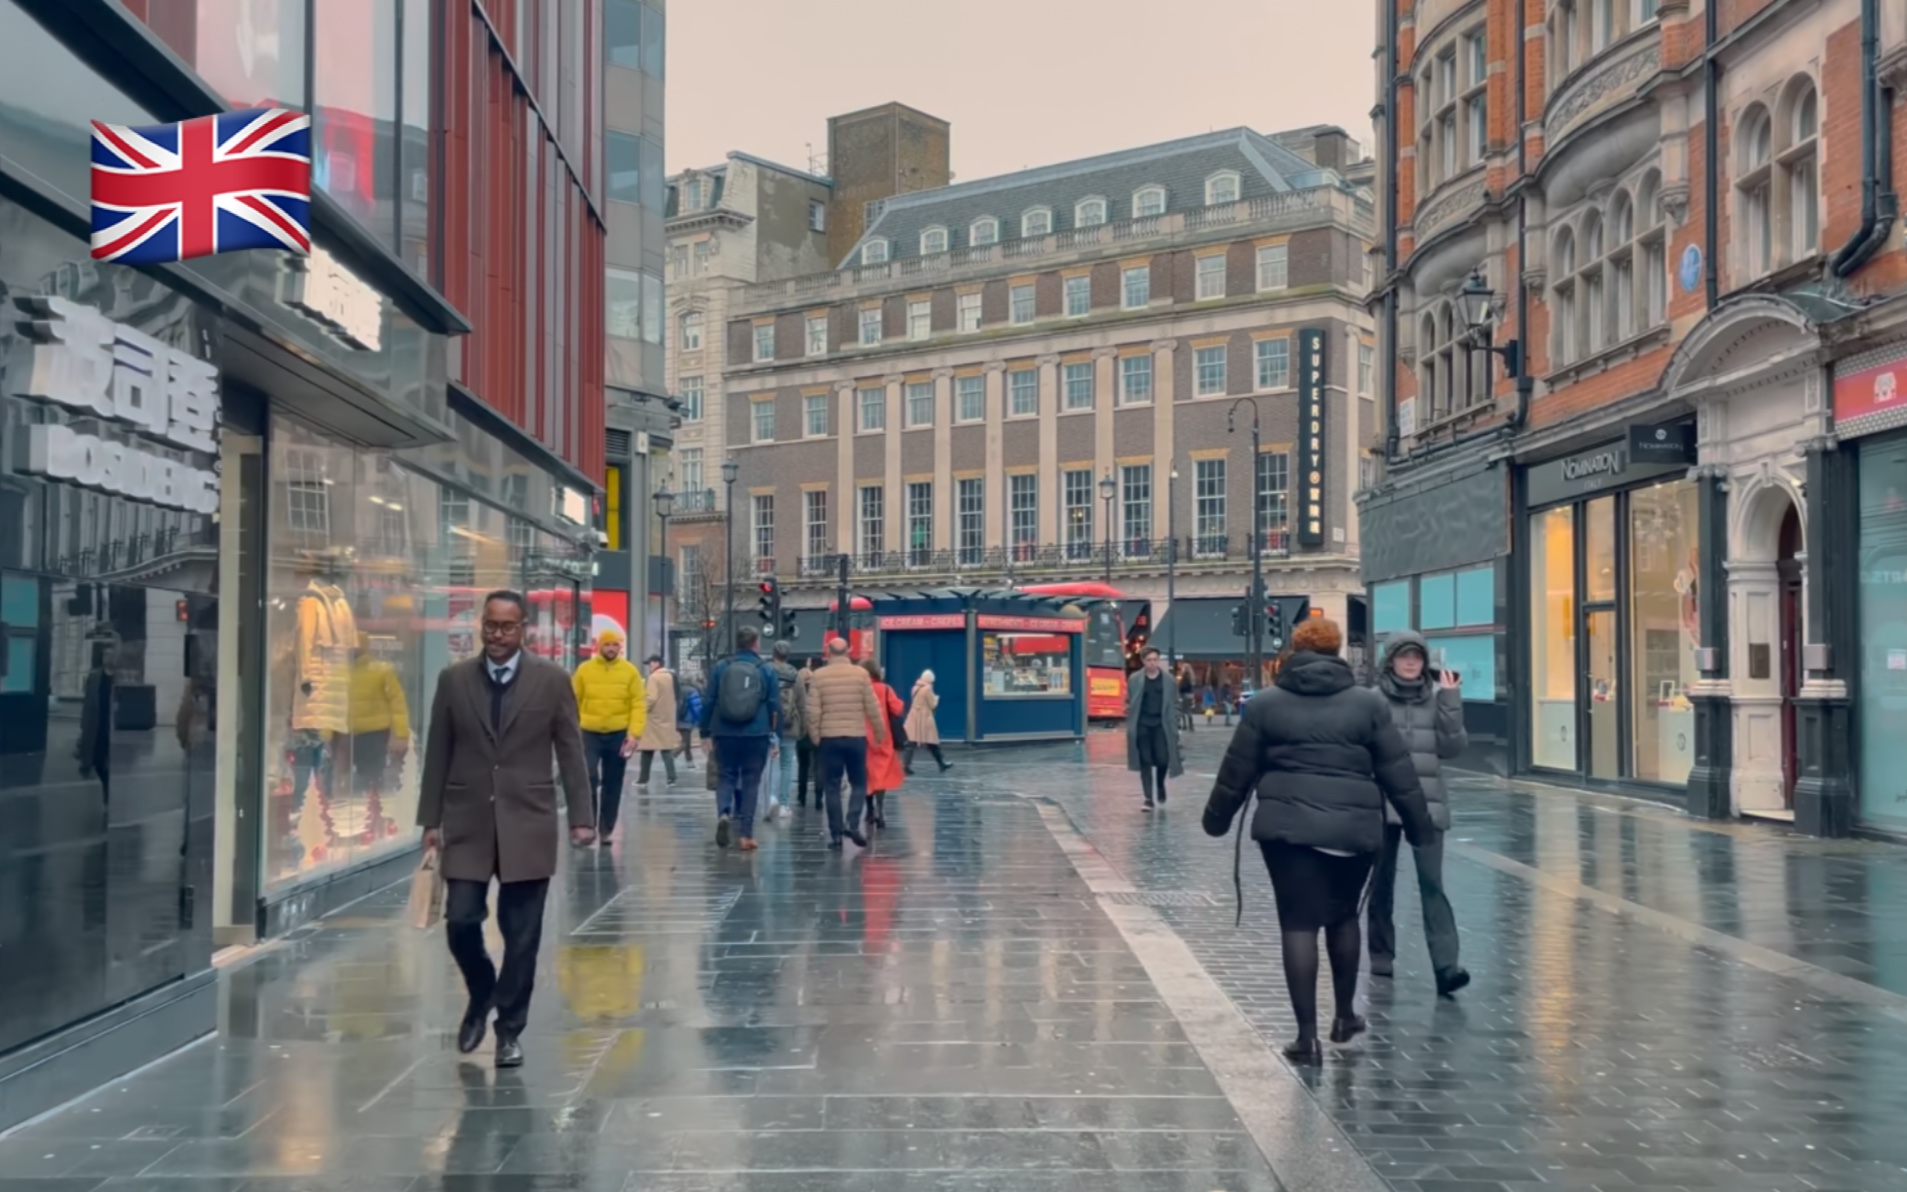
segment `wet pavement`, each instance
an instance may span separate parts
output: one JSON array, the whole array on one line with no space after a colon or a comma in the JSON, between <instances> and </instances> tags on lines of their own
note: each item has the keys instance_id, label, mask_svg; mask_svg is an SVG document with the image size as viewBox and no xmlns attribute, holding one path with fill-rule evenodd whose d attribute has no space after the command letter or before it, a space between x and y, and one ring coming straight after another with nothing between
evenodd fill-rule
<instances>
[{"instance_id":1,"label":"wet pavement","mask_svg":"<svg viewBox=\"0 0 1907 1192\"><path fill-rule=\"evenodd\" d=\"M1398 883L1399 976L1373 988L1372 1032L1313 1072L1293 1072L1274 1056L1290 1033L1270 890L1254 850L1245 851L1243 927L1233 927L1232 842L1205 838L1197 817L1226 734L1201 730L1188 739L1188 772L1163 815L1144 816L1121 738L958 755L949 776L919 779L890 801L892 829L869 853L826 851L816 813L762 831L759 854L717 853L696 774L678 796L631 796L626 847L576 857L554 892L525 1069L501 1073L457 1055L452 1040L462 995L441 938L402 925L402 888L364 903L223 973L221 1035L0 1141L0 1192L189 1192L654 1189L658 1192L858 1192L862 1189L1191 1192L1385 1188L1414 1192L1648 1188L1844 1192L1907 1186L1907 850L1876 843L1811 841L1765 826L1697 824L1647 804L1460 778L1446 874L1474 984L1454 1001L1434 997L1412 880Z\"/></svg>"}]
</instances>

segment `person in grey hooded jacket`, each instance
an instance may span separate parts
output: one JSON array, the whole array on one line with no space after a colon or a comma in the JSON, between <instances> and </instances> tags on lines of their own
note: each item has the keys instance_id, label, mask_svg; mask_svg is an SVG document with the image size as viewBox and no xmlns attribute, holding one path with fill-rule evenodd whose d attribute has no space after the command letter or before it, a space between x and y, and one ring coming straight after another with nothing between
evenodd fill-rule
<instances>
[{"instance_id":1,"label":"person in grey hooded jacket","mask_svg":"<svg viewBox=\"0 0 1907 1192\"><path fill-rule=\"evenodd\" d=\"M1394 724L1407 745L1432 818L1440 833L1413 847L1426 936L1439 994L1447 996L1469 984L1469 974L1460 966L1459 940L1452 908L1443 887L1443 832L1450 827L1448 792L1441 775L1441 762L1461 755L1467 745L1458 675L1429 666L1427 644L1420 635L1407 631L1394 634L1385 645L1375 686L1386 698ZM1372 976L1392 977L1395 953L1394 896L1403 827L1395 811L1387 806L1383 845L1374 871L1368 906L1368 937Z\"/></svg>"}]
</instances>

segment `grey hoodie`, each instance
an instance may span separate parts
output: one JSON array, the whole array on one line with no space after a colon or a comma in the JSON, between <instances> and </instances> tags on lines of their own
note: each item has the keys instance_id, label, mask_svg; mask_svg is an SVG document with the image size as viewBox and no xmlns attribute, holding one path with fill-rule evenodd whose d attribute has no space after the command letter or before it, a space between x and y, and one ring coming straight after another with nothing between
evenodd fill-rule
<instances>
[{"instance_id":1,"label":"grey hoodie","mask_svg":"<svg viewBox=\"0 0 1907 1192\"><path fill-rule=\"evenodd\" d=\"M1441 761L1460 756L1467 746L1461 692L1441 687L1439 671L1428 664L1429 651L1423 636L1407 630L1392 635L1383 649L1376 686L1388 702L1394 723L1409 750L1432 817L1438 829L1448 830L1450 823L1448 792L1441 778ZM1426 658L1426 666L1419 680L1407 683L1396 676L1392 664L1401 649L1417 649ZM1387 823L1399 823L1396 813L1386 804Z\"/></svg>"}]
</instances>

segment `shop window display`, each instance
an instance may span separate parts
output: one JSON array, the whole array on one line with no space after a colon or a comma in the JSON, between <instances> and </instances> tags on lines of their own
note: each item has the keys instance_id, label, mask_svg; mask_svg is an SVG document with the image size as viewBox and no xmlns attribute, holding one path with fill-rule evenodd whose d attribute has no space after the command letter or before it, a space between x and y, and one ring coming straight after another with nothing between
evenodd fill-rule
<instances>
[{"instance_id":1,"label":"shop window display","mask_svg":"<svg viewBox=\"0 0 1907 1192\"><path fill-rule=\"evenodd\" d=\"M1574 510L1567 506L1532 515L1530 539L1530 684L1532 703L1532 764L1538 767L1566 769L1576 768L1576 683L1574 581Z\"/></svg>"},{"instance_id":2,"label":"shop window display","mask_svg":"<svg viewBox=\"0 0 1907 1192\"><path fill-rule=\"evenodd\" d=\"M1041 634L985 634L982 639L985 692L991 698L1038 696L1071 696L1071 641L1070 637Z\"/></svg>"},{"instance_id":3,"label":"shop window display","mask_svg":"<svg viewBox=\"0 0 1907 1192\"><path fill-rule=\"evenodd\" d=\"M1694 711L1686 690L1697 679L1699 550L1697 534L1697 489L1692 483L1680 481L1634 491L1630 498L1630 657L1635 677L1632 686L1634 777L1669 784L1685 783L1693 763Z\"/></svg>"},{"instance_id":4,"label":"shop window display","mask_svg":"<svg viewBox=\"0 0 1907 1192\"><path fill-rule=\"evenodd\" d=\"M1864 441L1859 464L1859 623L1861 655L1858 695L1859 818L1867 827L1894 833L1907 832L1907 735L1900 730L1907 721L1907 443L1895 438Z\"/></svg>"}]
</instances>

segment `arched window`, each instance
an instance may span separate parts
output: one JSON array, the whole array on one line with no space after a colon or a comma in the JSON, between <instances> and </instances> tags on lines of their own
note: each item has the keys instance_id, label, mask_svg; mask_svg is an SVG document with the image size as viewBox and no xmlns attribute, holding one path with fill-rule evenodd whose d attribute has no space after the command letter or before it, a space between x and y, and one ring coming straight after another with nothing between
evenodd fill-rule
<instances>
[{"instance_id":1,"label":"arched window","mask_svg":"<svg viewBox=\"0 0 1907 1192\"><path fill-rule=\"evenodd\" d=\"M1167 198L1165 188L1161 186L1151 185L1142 188L1135 193L1132 200L1132 214L1135 219L1154 217L1164 214L1166 210Z\"/></svg>"},{"instance_id":2,"label":"arched window","mask_svg":"<svg viewBox=\"0 0 1907 1192\"><path fill-rule=\"evenodd\" d=\"M1000 238L1000 223L996 217L986 216L974 221L970 228L969 244L976 247L996 244Z\"/></svg>"},{"instance_id":3,"label":"arched window","mask_svg":"<svg viewBox=\"0 0 1907 1192\"><path fill-rule=\"evenodd\" d=\"M1637 306L1635 224L1633 205L1626 190L1617 190L1612 197L1607 225L1610 238L1608 276L1610 311L1608 340L1612 343L1624 341L1637 333L1636 314Z\"/></svg>"},{"instance_id":4,"label":"arched window","mask_svg":"<svg viewBox=\"0 0 1907 1192\"><path fill-rule=\"evenodd\" d=\"M949 230L942 226L933 226L923 230L920 234L919 245L919 253L923 256L937 255L947 252L949 248Z\"/></svg>"},{"instance_id":5,"label":"arched window","mask_svg":"<svg viewBox=\"0 0 1907 1192\"><path fill-rule=\"evenodd\" d=\"M1780 153L1779 168L1785 179L1787 241L1790 259L1798 262L1818 252L1820 233L1819 169L1819 119L1818 96L1811 79L1801 77L1790 83L1785 100L1785 141Z\"/></svg>"},{"instance_id":6,"label":"arched window","mask_svg":"<svg viewBox=\"0 0 1907 1192\"><path fill-rule=\"evenodd\" d=\"M869 240L863 245L861 256L863 265L868 266L886 263L889 259L890 253L890 243L884 238L877 237Z\"/></svg>"},{"instance_id":7,"label":"arched window","mask_svg":"<svg viewBox=\"0 0 1907 1192\"><path fill-rule=\"evenodd\" d=\"M1561 365L1571 362L1576 355L1576 258L1574 237L1566 226L1557 233L1552 254L1552 304L1551 315L1554 364Z\"/></svg>"},{"instance_id":8,"label":"arched window","mask_svg":"<svg viewBox=\"0 0 1907 1192\"><path fill-rule=\"evenodd\" d=\"M1738 200L1741 258L1747 280L1766 274L1774 267L1774 226L1772 161L1773 123L1766 109L1757 105L1750 108L1737 123L1739 146L1736 185Z\"/></svg>"},{"instance_id":9,"label":"arched window","mask_svg":"<svg viewBox=\"0 0 1907 1192\"><path fill-rule=\"evenodd\" d=\"M1075 207L1074 228L1082 229L1100 226L1108 223L1108 204L1104 198L1095 196L1080 200Z\"/></svg>"},{"instance_id":10,"label":"arched window","mask_svg":"<svg viewBox=\"0 0 1907 1192\"><path fill-rule=\"evenodd\" d=\"M1437 328L1434 314L1426 314L1422 320L1418 347L1420 363L1420 426L1437 420L1439 411L1447 405L1447 397L1439 391L1439 366Z\"/></svg>"},{"instance_id":11,"label":"arched window","mask_svg":"<svg viewBox=\"0 0 1907 1192\"><path fill-rule=\"evenodd\" d=\"M1240 197L1241 177L1238 172L1229 170L1216 173L1207 178L1205 185L1205 205L1210 206L1237 203Z\"/></svg>"},{"instance_id":12,"label":"arched window","mask_svg":"<svg viewBox=\"0 0 1907 1192\"><path fill-rule=\"evenodd\" d=\"M1053 227L1052 210L1048 207L1040 206L1028 210L1023 214L1021 224L1021 238L1041 237L1051 234Z\"/></svg>"},{"instance_id":13,"label":"arched window","mask_svg":"<svg viewBox=\"0 0 1907 1192\"><path fill-rule=\"evenodd\" d=\"M1635 209L1642 230L1638 250L1639 268L1637 307L1641 327L1652 328L1665 322L1668 282L1666 235L1659 197L1660 177L1652 168L1644 174L1636 189Z\"/></svg>"}]
</instances>

